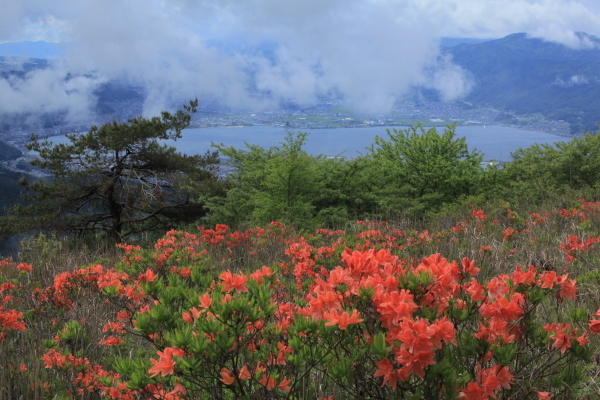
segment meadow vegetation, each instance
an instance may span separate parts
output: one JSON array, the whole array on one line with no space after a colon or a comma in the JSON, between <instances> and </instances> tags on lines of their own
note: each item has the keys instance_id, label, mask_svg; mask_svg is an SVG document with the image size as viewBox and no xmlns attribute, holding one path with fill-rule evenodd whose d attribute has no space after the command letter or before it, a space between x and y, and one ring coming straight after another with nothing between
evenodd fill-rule
<instances>
[{"instance_id":1,"label":"meadow vegetation","mask_svg":"<svg viewBox=\"0 0 600 400\"><path fill-rule=\"evenodd\" d=\"M209 212L194 225L166 226L161 237L131 235L115 245L109 235L63 237L60 233L40 233L23 240L20 256L0 263L0 399L422 399L594 399L599 397L600 271L600 201L598 191L600 138L592 133L556 147L536 146L518 151L504 168L480 168L481 156L455 136L452 125L442 134L417 127L377 138L365 155L351 160L310 156L303 149L307 134L289 133L281 145L267 149L250 145L245 149L216 146L229 161L232 172L223 182L223 195L201 194L199 199Z\"/></svg>"}]
</instances>

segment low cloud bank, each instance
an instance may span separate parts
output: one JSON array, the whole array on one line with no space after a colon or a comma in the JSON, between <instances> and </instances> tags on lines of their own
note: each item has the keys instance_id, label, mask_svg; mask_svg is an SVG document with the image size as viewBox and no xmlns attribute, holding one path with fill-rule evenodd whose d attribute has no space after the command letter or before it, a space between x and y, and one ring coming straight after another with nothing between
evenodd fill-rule
<instances>
[{"instance_id":1,"label":"low cloud bank","mask_svg":"<svg viewBox=\"0 0 600 400\"><path fill-rule=\"evenodd\" d=\"M439 91L442 99L447 100L466 95L473 85L467 74L449 59L440 56L439 36L481 37L526 31L534 36L568 43L572 38L571 22L577 20L581 29L600 26L596 11L590 12L591 3L557 0L543 3L520 0L482 2L478 0L375 1L359 0L287 0L207 1L175 0L167 2L151 0L133 0L123 3L94 0L85 2L27 0L4 7L0 20L0 41L8 41L26 33L31 37L58 37L64 42L71 42L62 55L63 62L46 69L0 79L0 113L21 110L66 111L70 115L82 114L95 108L94 90L106 80L123 79L145 89L144 113L150 115L189 98L211 99L233 109L258 111L292 103L303 105L314 103L320 96L336 96L358 111L388 112L396 100L416 86L425 86Z\"/></svg>"}]
</instances>

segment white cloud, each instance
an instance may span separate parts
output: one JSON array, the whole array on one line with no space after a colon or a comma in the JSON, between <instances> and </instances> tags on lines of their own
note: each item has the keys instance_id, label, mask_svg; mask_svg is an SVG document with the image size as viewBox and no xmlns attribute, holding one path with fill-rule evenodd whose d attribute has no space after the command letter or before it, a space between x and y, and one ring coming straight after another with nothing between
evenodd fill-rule
<instances>
[{"instance_id":1,"label":"white cloud","mask_svg":"<svg viewBox=\"0 0 600 400\"><path fill-rule=\"evenodd\" d=\"M593 0L235 0L130 0L126 2L115 0L21 0L4 6L0 18L0 41L43 37L77 42L67 54L68 69L76 76L92 72L100 79L124 76L145 86L148 94L144 108L149 115L182 99L194 97L217 99L232 107L262 108L275 106L280 100L307 104L323 93L342 94L352 106L374 111L389 108L395 99L413 85L426 83L440 90L445 99L461 95L469 91L470 83L463 71L447 60L440 59L436 40L441 36L464 37L498 37L517 32L526 32L531 36L577 46L575 30L600 35L600 2ZM55 76L50 72L44 72L37 78L31 73L28 84L45 82L49 88L45 93L59 92L62 84L48 81ZM260 43L277 43L268 55L256 49ZM19 99L24 90L4 82L4 89L16 92L11 95ZM71 94L57 103L67 105ZM30 104L36 104L36 96L29 98ZM14 105L0 104L0 108L10 108ZM55 71L56 78L60 79L61 73Z\"/></svg>"},{"instance_id":2,"label":"white cloud","mask_svg":"<svg viewBox=\"0 0 600 400\"><path fill-rule=\"evenodd\" d=\"M574 75L572 76L566 80L562 79L561 77L557 76L555 80L552 84L553 85L564 87L570 87L578 85L585 85L589 84L590 79L587 77L583 75Z\"/></svg>"},{"instance_id":3,"label":"white cloud","mask_svg":"<svg viewBox=\"0 0 600 400\"><path fill-rule=\"evenodd\" d=\"M452 60L448 57L441 57L436 65L432 69L422 85L433 87L439 91L441 99L445 101L461 97L467 94L472 88L473 83L469 76L468 72L464 70L460 67L452 63Z\"/></svg>"},{"instance_id":4,"label":"white cloud","mask_svg":"<svg viewBox=\"0 0 600 400\"><path fill-rule=\"evenodd\" d=\"M502 37L512 33L525 32L532 36L569 45L576 45L573 32L581 31L600 36L600 2L592 0L583 1L563 0L473 0L423 0L417 4L422 14L429 8L431 17L438 19L442 25L441 32L442 36L495 38Z\"/></svg>"},{"instance_id":5,"label":"white cloud","mask_svg":"<svg viewBox=\"0 0 600 400\"><path fill-rule=\"evenodd\" d=\"M88 115L95 102L91 94L102 81L97 79L82 76L72 77L62 68L35 71L27 73L22 76L14 75L4 80L0 80L0 113L32 113L67 112L70 119L77 119L84 115Z\"/></svg>"}]
</instances>

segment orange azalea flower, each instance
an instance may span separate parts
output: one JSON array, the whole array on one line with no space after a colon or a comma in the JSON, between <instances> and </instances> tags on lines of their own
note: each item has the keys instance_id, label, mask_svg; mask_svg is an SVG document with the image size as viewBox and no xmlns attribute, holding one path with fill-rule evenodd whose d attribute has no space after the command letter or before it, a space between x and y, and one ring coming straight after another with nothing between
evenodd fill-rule
<instances>
[{"instance_id":1,"label":"orange azalea flower","mask_svg":"<svg viewBox=\"0 0 600 400\"><path fill-rule=\"evenodd\" d=\"M32 270L32 267L29 265L25 263L21 263L17 265L17 268L23 271L25 271L27 272Z\"/></svg>"},{"instance_id":2,"label":"orange azalea flower","mask_svg":"<svg viewBox=\"0 0 600 400\"><path fill-rule=\"evenodd\" d=\"M185 277L190 277L191 275L191 268L180 268L177 272L180 276Z\"/></svg>"},{"instance_id":3,"label":"orange azalea flower","mask_svg":"<svg viewBox=\"0 0 600 400\"><path fill-rule=\"evenodd\" d=\"M54 349L50 349L48 352L43 355L43 359L45 368L52 368L55 366L62 368L66 361L66 357Z\"/></svg>"},{"instance_id":4,"label":"orange azalea flower","mask_svg":"<svg viewBox=\"0 0 600 400\"><path fill-rule=\"evenodd\" d=\"M356 309L353 310L352 315L349 315L346 311L339 313L337 309L332 309L331 312L324 312L323 318L329 322L324 323L327 326L332 326L338 324L340 330L345 330L349 324L353 324L361 322L365 320L359 318L360 315Z\"/></svg>"},{"instance_id":5,"label":"orange azalea flower","mask_svg":"<svg viewBox=\"0 0 600 400\"><path fill-rule=\"evenodd\" d=\"M194 321L192 317L191 313L187 312L183 312L185 313L182 313L182 319L186 322L192 324L193 324Z\"/></svg>"},{"instance_id":6,"label":"orange azalea flower","mask_svg":"<svg viewBox=\"0 0 600 400\"><path fill-rule=\"evenodd\" d=\"M482 221L486 219L487 217L484 211L480 209L475 209L474 206L471 206L472 210L471 215L475 217L478 221Z\"/></svg>"},{"instance_id":7,"label":"orange azalea flower","mask_svg":"<svg viewBox=\"0 0 600 400\"><path fill-rule=\"evenodd\" d=\"M513 234L518 234L518 231L510 227L508 228L506 228L502 233L504 234L503 241L504 242L506 242L510 236L515 235Z\"/></svg>"},{"instance_id":8,"label":"orange azalea flower","mask_svg":"<svg viewBox=\"0 0 600 400\"><path fill-rule=\"evenodd\" d=\"M273 389L276 385L274 378L270 378L268 375L264 374L258 383L263 386L266 387L267 390L269 390Z\"/></svg>"},{"instance_id":9,"label":"orange azalea flower","mask_svg":"<svg viewBox=\"0 0 600 400\"><path fill-rule=\"evenodd\" d=\"M401 350L397 357L397 362L404 366L398 371L399 380L406 381L409 379L411 374L416 374L419 378L423 378L425 375L425 369L427 366L435 364L434 355L433 351L425 350L426 346L423 346L424 350L422 352L415 348L414 352L410 352L405 349Z\"/></svg>"},{"instance_id":10,"label":"orange azalea flower","mask_svg":"<svg viewBox=\"0 0 600 400\"><path fill-rule=\"evenodd\" d=\"M567 349L571 347L571 339L570 335L563 333L558 333L549 337L554 340L556 340L555 341L552 346L554 348L560 349L561 354L565 353Z\"/></svg>"},{"instance_id":11,"label":"orange azalea flower","mask_svg":"<svg viewBox=\"0 0 600 400\"><path fill-rule=\"evenodd\" d=\"M590 320L589 325L589 330L587 331L591 332L589 333L600 334L600 320Z\"/></svg>"},{"instance_id":12,"label":"orange azalea flower","mask_svg":"<svg viewBox=\"0 0 600 400\"><path fill-rule=\"evenodd\" d=\"M504 295L510 291L505 281L506 275L502 274L501 276L495 277L488 282L486 286L488 290L488 294L489 298L493 300Z\"/></svg>"},{"instance_id":13,"label":"orange azalea flower","mask_svg":"<svg viewBox=\"0 0 600 400\"><path fill-rule=\"evenodd\" d=\"M108 336L107 338L100 341L99 343L100 345L111 346L115 346L121 343L124 343L124 340L122 338L113 336Z\"/></svg>"},{"instance_id":14,"label":"orange azalea flower","mask_svg":"<svg viewBox=\"0 0 600 400\"><path fill-rule=\"evenodd\" d=\"M346 249L342 254L342 260L348 269L355 278L359 278L363 275L370 275L376 272L379 267L389 263L397 263L398 257L391 254L389 250L383 249L377 251L373 249L363 252L358 251L356 250L352 252L350 249Z\"/></svg>"},{"instance_id":15,"label":"orange azalea flower","mask_svg":"<svg viewBox=\"0 0 600 400\"><path fill-rule=\"evenodd\" d=\"M337 309L341 308L341 295L334 291L330 290L315 289L313 292L317 295L317 298L310 296L308 300L310 306L309 309L313 315L318 318L322 316L323 311L327 309Z\"/></svg>"},{"instance_id":16,"label":"orange azalea flower","mask_svg":"<svg viewBox=\"0 0 600 400\"><path fill-rule=\"evenodd\" d=\"M576 300L576 293L578 289L575 285L576 281L574 280L567 280L565 279L564 283L560 283L560 290L557 296L561 301L564 298L571 300Z\"/></svg>"},{"instance_id":17,"label":"orange azalea flower","mask_svg":"<svg viewBox=\"0 0 600 400\"><path fill-rule=\"evenodd\" d=\"M222 291L227 292L235 289L239 292L248 292L248 289L246 288L246 284L248 277L242 274L238 275L233 275L230 271L226 271L221 274L219 278L223 281L224 286Z\"/></svg>"},{"instance_id":18,"label":"orange azalea flower","mask_svg":"<svg viewBox=\"0 0 600 400\"><path fill-rule=\"evenodd\" d=\"M474 382L469 382L466 387L460 394L460 399L473 400L479 400L488 399L489 397L485 395L485 390Z\"/></svg>"},{"instance_id":19,"label":"orange azalea flower","mask_svg":"<svg viewBox=\"0 0 600 400\"><path fill-rule=\"evenodd\" d=\"M187 394L187 389L177 380L176 379L174 388L170 393L169 391L168 395L176 395L180 394L184 395Z\"/></svg>"},{"instance_id":20,"label":"orange azalea flower","mask_svg":"<svg viewBox=\"0 0 600 400\"><path fill-rule=\"evenodd\" d=\"M222 303L225 304L229 303L233 298L231 295L232 294L227 293L221 300Z\"/></svg>"},{"instance_id":21,"label":"orange azalea flower","mask_svg":"<svg viewBox=\"0 0 600 400\"><path fill-rule=\"evenodd\" d=\"M497 391L502 390L502 388L509 389L511 386L511 382L515 375L510 374L508 366L493 365L492 367L483 370L478 366L477 374L487 395L495 397L494 392Z\"/></svg>"},{"instance_id":22,"label":"orange azalea flower","mask_svg":"<svg viewBox=\"0 0 600 400\"><path fill-rule=\"evenodd\" d=\"M470 282L464 284L463 287L464 292L470 296L472 300L476 301L480 301L486 299L486 294L484 290L484 286L478 283L478 282L475 278L471 278Z\"/></svg>"},{"instance_id":23,"label":"orange azalea flower","mask_svg":"<svg viewBox=\"0 0 600 400\"><path fill-rule=\"evenodd\" d=\"M17 311L13 309L5 312L0 312L0 326L5 330L13 330L26 331L26 325L24 321L22 321L23 313Z\"/></svg>"},{"instance_id":24,"label":"orange azalea flower","mask_svg":"<svg viewBox=\"0 0 600 400\"><path fill-rule=\"evenodd\" d=\"M479 331L472 335L479 340L486 341L490 343L493 343L499 340L505 344L514 342L515 338L515 334L511 334L508 323L503 319L495 317L491 317L489 321L489 327L484 326L480 321L479 326Z\"/></svg>"},{"instance_id":25,"label":"orange azalea flower","mask_svg":"<svg viewBox=\"0 0 600 400\"><path fill-rule=\"evenodd\" d=\"M384 327L390 327L398 324L398 322L404 319L412 318L413 313L419 308L413 301L414 297L410 292L404 289L396 290L390 293L384 293L376 297L376 301L377 311L381 314L381 318Z\"/></svg>"},{"instance_id":26,"label":"orange azalea flower","mask_svg":"<svg viewBox=\"0 0 600 400\"><path fill-rule=\"evenodd\" d=\"M349 271L338 266L333 270L329 271L329 277L328 282L334 286L339 284L343 284L350 285L354 280L350 275L350 271Z\"/></svg>"},{"instance_id":27,"label":"orange azalea flower","mask_svg":"<svg viewBox=\"0 0 600 400\"><path fill-rule=\"evenodd\" d=\"M383 376L382 388L388 381L390 386L395 390L397 386L397 375L395 371L393 366L387 358L384 359L374 364L379 368L373 375L375 377Z\"/></svg>"},{"instance_id":28,"label":"orange azalea flower","mask_svg":"<svg viewBox=\"0 0 600 400\"><path fill-rule=\"evenodd\" d=\"M554 348L560 349L562 355L565 353L567 349L571 347L571 341L572 337L564 331L571 331L571 325L563 323L553 323L545 326L544 329L549 332L555 332L555 334L549 337L555 341L552 346Z\"/></svg>"},{"instance_id":29,"label":"orange azalea flower","mask_svg":"<svg viewBox=\"0 0 600 400\"><path fill-rule=\"evenodd\" d=\"M125 324L123 323L112 322L108 322L102 327L102 332L110 332L125 333L124 326L125 328Z\"/></svg>"},{"instance_id":30,"label":"orange azalea flower","mask_svg":"<svg viewBox=\"0 0 600 400\"><path fill-rule=\"evenodd\" d=\"M174 373L174 367L177 363L172 360L173 355L181 357L185 354L182 350L169 347L166 347L163 352L157 351L157 353L159 356L159 360L151 359L149 360L154 364L147 372L152 374L151 377L153 377L159 374L162 376L170 375Z\"/></svg>"},{"instance_id":31,"label":"orange azalea flower","mask_svg":"<svg viewBox=\"0 0 600 400\"><path fill-rule=\"evenodd\" d=\"M534 267L530 265L527 272L525 272L521 269L520 265L517 265L512 275L513 283L518 286L519 284L523 283L527 285L531 285L535 284L535 280L536 272Z\"/></svg>"},{"instance_id":32,"label":"orange azalea flower","mask_svg":"<svg viewBox=\"0 0 600 400\"><path fill-rule=\"evenodd\" d=\"M589 339L587 339L586 334L587 336L587 331L585 334L584 332L581 336L574 338L579 344L580 346L584 347L589 343Z\"/></svg>"},{"instance_id":33,"label":"orange azalea flower","mask_svg":"<svg viewBox=\"0 0 600 400\"><path fill-rule=\"evenodd\" d=\"M290 387L291 380L284 377L280 383L275 386L275 387L280 389L286 392L289 392L291 389L291 385Z\"/></svg>"},{"instance_id":34,"label":"orange azalea flower","mask_svg":"<svg viewBox=\"0 0 600 400\"><path fill-rule=\"evenodd\" d=\"M208 308L210 307L212 303L212 299L208 293L203 294L205 295L199 296L200 305L198 305L202 308Z\"/></svg>"},{"instance_id":35,"label":"orange azalea flower","mask_svg":"<svg viewBox=\"0 0 600 400\"><path fill-rule=\"evenodd\" d=\"M524 313L523 305L525 304L525 297L520 293L513 293L508 301L505 297L496 299L493 303L489 302L485 302L480 308L480 312L483 317L488 318L494 317L506 319L507 321L519 319Z\"/></svg>"},{"instance_id":36,"label":"orange azalea flower","mask_svg":"<svg viewBox=\"0 0 600 400\"><path fill-rule=\"evenodd\" d=\"M455 341L456 334L456 330L453 323L444 316L443 318L438 320L429 326L437 331L432 335L432 340L436 348L442 348L441 342L450 343Z\"/></svg>"},{"instance_id":37,"label":"orange azalea flower","mask_svg":"<svg viewBox=\"0 0 600 400\"><path fill-rule=\"evenodd\" d=\"M488 245L484 246L480 246L479 251L479 253L484 253L486 251L490 251L490 252L492 251L492 247Z\"/></svg>"},{"instance_id":38,"label":"orange azalea flower","mask_svg":"<svg viewBox=\"0 0 600 400\"><path fill-rule=\"evenodd\" d=\"M420 319L415 322L414 320L404 320L399 324L395 338L402 342L402 348L410 352L427 351L433 348L433 344L429 340L434 332L428 325L426 321L422 319Z\"/></svg>"},{"instance_id":39,"label":"orange azalea flower","mask_svg":"<svg viewBox=\"0 0 600 400\"><path fill-rule=\"evenodd\" d=\"M284 342L278 342L277 346L280 351L277 356L276 362L280 365L285 365L287 361L286 359L286 355L292 353L294 349L290 346L286 346Z\"/></svg>"},{"instance_id":40,"label":"orange azalea flower","mask_svg":"<svg viewBox=\"0 0 600 400\"><path fill-rule=\"evenodd\" d=\"M559 283L559 278L556 273L555 271L548 271L543 273L539 276L540 280L539 284L541 288L546 288L551 289L555 286L553 285Z\"/></svg>"},{"instance_id":41,"label":"orange azalea flower","mask_svg":"<svg viewBox=\"0 0 600 400\"><path fill-rule=\"evenodd\" d=\"M151 269L148 268L143 274L141 272L138 278L140 282L151 282L155 280L157 276L155 272Z\"/></svg>"},{"instance_id":42,"label":"orange azalea flower","mask_svg":"<svg viewBox=\"0 0 600 400\"><path fill-rule=\"evenodd\" d=\"M538 400L551 400L550 396L550 392L537 392L538 396Z\"/></svg>"},{"instance_id":43,"label":"orange azalea flower","mask_svg":"<svg viewBox=\"0 0 600 400\"><path fill-rule=\"evenodd\" d=\"M220 381L227 385L230 385L234 383L235 379L232 372L227 369L228 368L223 367L220 371L221 378Z\"/></svg>"},{"instance_id":44,"label":"orange azalea flower","mask_svg":"<svg viewBox=\"0 0 600 400\"><path fill-rule=\"evenodd\" d=\"M238 378L241 380L247 380L251 378L252 376L252 375L247 365L244 365L241 369L238 374Z\"/></svg>"},{"instance_id":45,"label":"orange azalea flower","mask_svg":"<svg viewBox=\"0 0 600 400\"><path fill-rule=\"evenodd\" d=\"M473 276L477 275L480 271L480 269L475 266L475 260L470 260L466 257L465 256L462 260L461 264L463 268L463 272L469 274Z\"/></svg>"},{"instance_id":46,"label":"orange azalea flower","mask_svg":"<svg viewBox=\"0 0 600 400\"><path fill-rule=\"evenodd\" d=\"M257 283L262 284L262 279L265 277L269 277L273 275L273 273L269 267L263 266L262 268L257 270L251 274L250 275L253 279L257 281Z\"/></svg>"},{"instance_id":47,"label":"orange azalea flower","mask_svg":"<svg viewBox=\"0 0 600 400\"><path fill-rule=\"evenodd\" d=\"M291 389L291 385L290 387L291 380L284 377L281 382L277 384L274 378L268 377L265 373L259 382L262 386L264 386L267 390L271 390L274 388L278 388L284 391L289 392Z\"/></svg>"},{"instance_id":48,"label":"orange azalea flower","mask_svg":"<svg viewBox=\"0 0 600 400\"><path fill-rule=\"evenodd\" d=\"M6 283L2 283L0 286L0 292L3 292L13 288L16 287L13 283L7 282Z\"/></svg>"}]
</instances>

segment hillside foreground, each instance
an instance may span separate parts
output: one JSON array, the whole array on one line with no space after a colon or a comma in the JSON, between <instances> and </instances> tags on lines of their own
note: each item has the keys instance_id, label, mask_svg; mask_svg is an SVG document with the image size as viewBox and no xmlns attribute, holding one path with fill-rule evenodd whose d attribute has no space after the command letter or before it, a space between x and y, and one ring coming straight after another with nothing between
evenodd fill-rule
<instances>
[{"instance_id":1,"label":"hillside foreground","mask_svg":"<svg viewBox=\"0 0 600 400\"><path fill-rule=\"evenodd\" d=\"M360 221L341 230L319 229L308 235L276 222L264 227L232 232L225 224L189 232L172 230L151 246L118 245L118 252L95 254L83 247L67 250L63 243L42 235L26 241L20 261L3 260L0 278L0 383L2 398L161 399L340 399L487 398L520 399L596 398L600 392L597 384L600 319L598 291L600 246L595 227L600 223L600 203L580 200L565 208L547 207L536 212L514 209L507 203L484 209L466 207L417 229L415 221Z\"/></svg>"}]
</instances>

